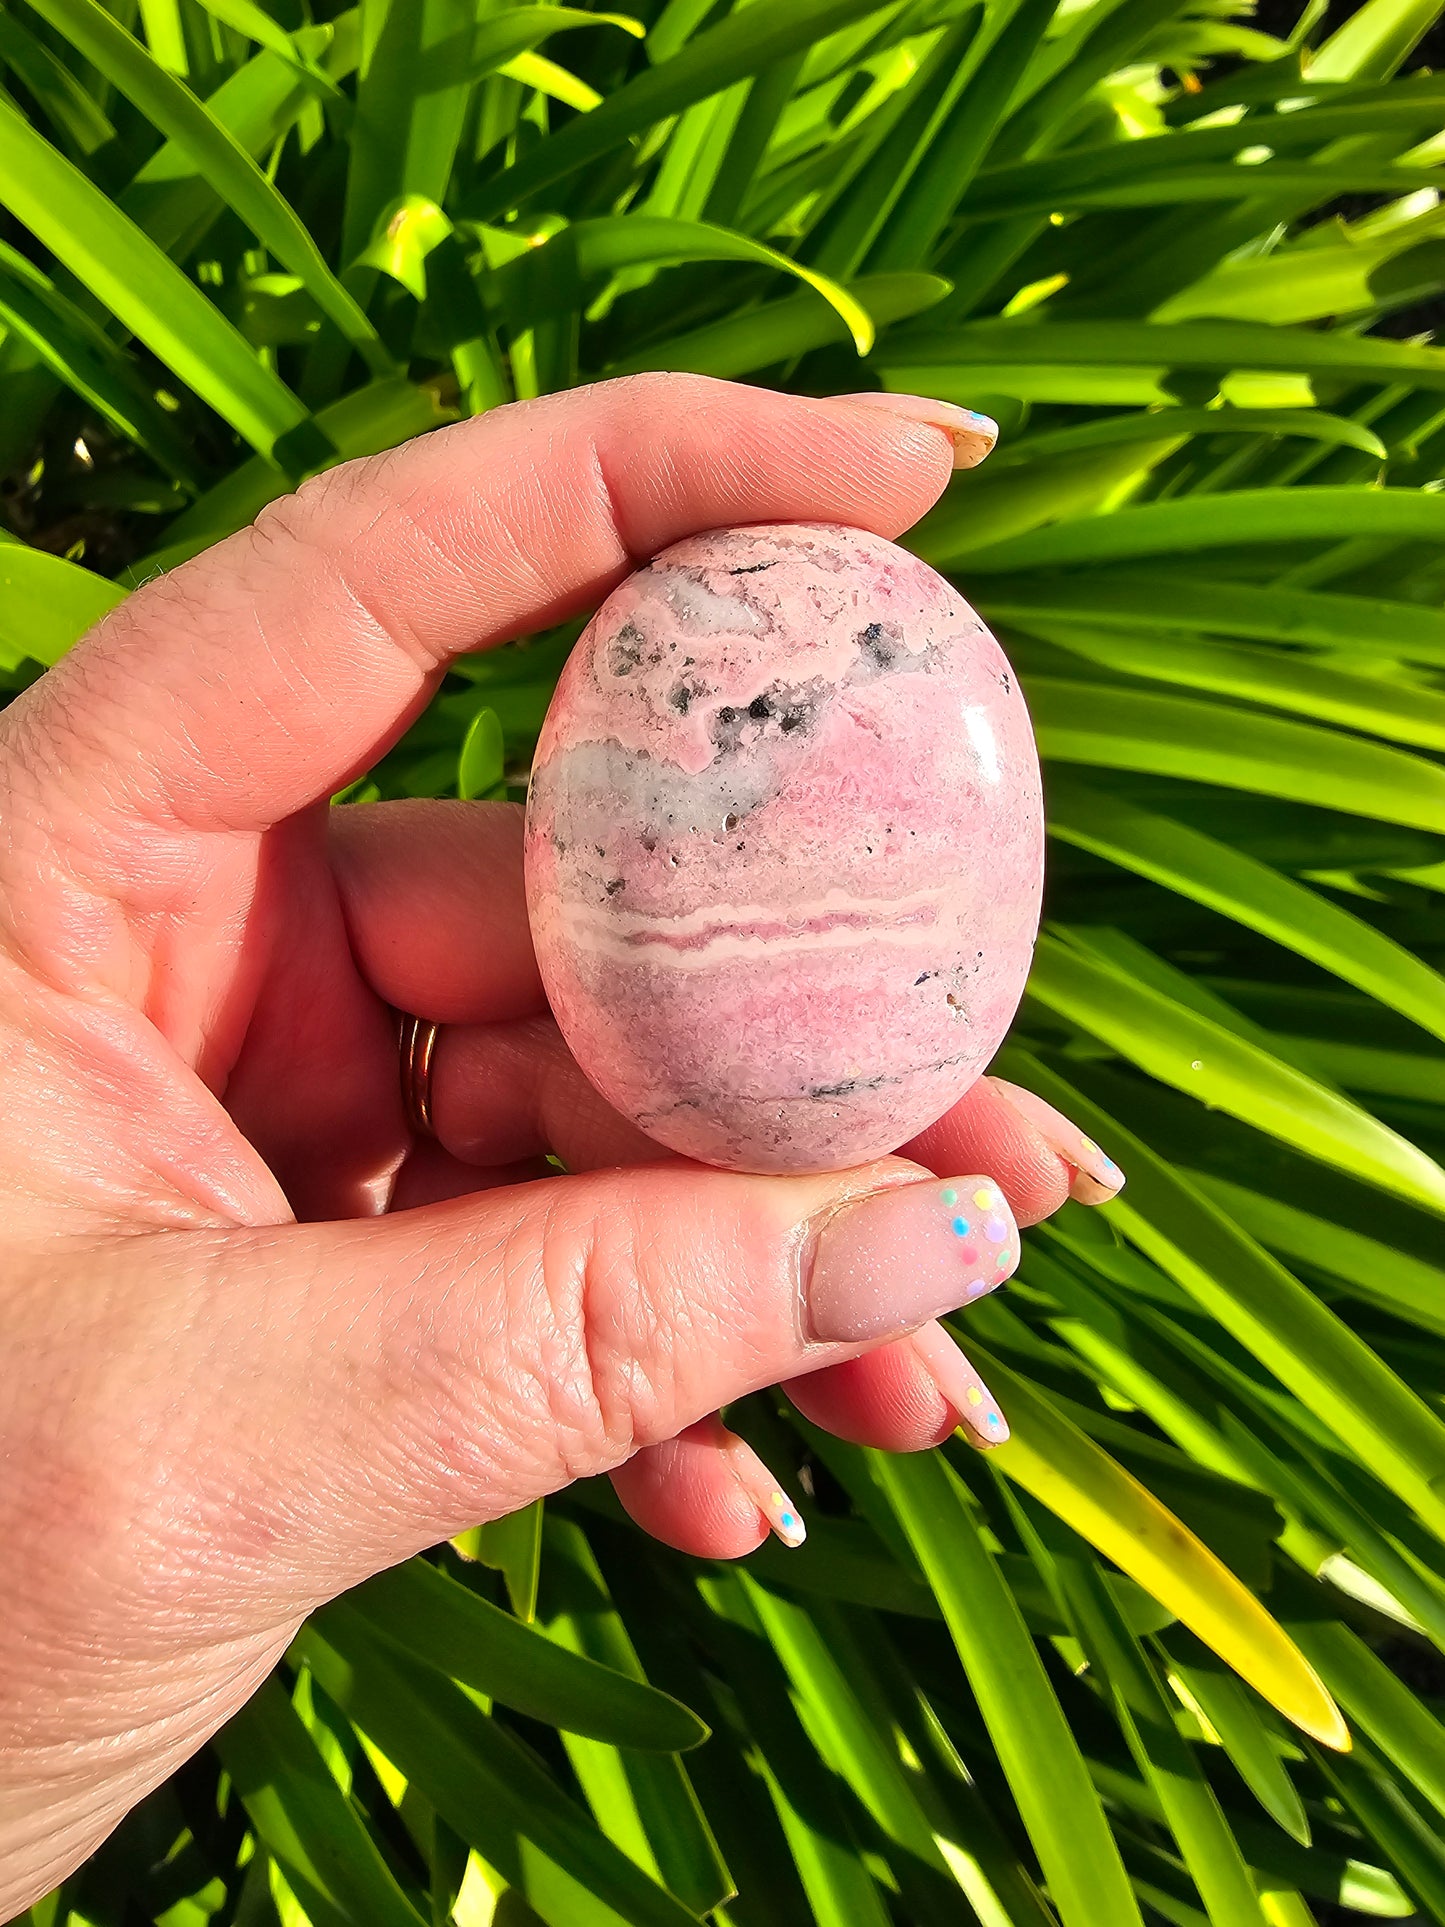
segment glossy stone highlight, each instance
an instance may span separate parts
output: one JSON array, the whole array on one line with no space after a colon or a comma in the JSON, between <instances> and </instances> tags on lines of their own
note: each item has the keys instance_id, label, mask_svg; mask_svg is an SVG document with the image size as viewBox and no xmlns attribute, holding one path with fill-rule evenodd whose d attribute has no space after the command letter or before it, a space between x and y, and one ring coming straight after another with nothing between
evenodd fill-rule
<instances>
[{"instance_id":1,"label":"glossy stone highlight","mask_svg":"<svg viewBox=\"0 0 1445 1927\"><path fill-rule=\"evenodd\" d=\"M1003 651L965 602L930 568L882 538L837 526L779 525L715 532L676 544L618 587L588 627L566 666L541 735L529 798L526 847L528 901L538 958L554 1014L580 1065L607 1100L665 1146L717 1165L756 1172L845 1168L898 1147L946 1111L980 1074L1000 1044L1022 992L1038 920L1043 866L1039 769L1028 715Z\"/></svg>"}]
</instances>

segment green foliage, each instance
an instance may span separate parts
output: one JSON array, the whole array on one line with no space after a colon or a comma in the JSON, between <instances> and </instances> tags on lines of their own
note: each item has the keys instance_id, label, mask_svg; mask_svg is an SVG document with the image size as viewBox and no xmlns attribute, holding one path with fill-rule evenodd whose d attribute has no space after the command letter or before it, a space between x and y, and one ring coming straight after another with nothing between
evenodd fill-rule
<instances>
[{"instance_id":1,"label":"green foliage","mask_svg":"<svg viewBox=\"0 0 1445 1927\"><path fill-rule=\"evenodd\" d=\"M265 1691L32 1920L260 1923L787 1927L1291 1927L1365 1917L1445 1921L1445 981L1445 353L1428 339L1445 283L1445 81L1408 68L1441 0L1369 0L1328 37L1313 3L1281 40L1210 0L647 0L628 14L478 0L14 0L0 26L0 690L23 688L131 586L242 525L304 473L506 401L629 370L683 368L820 393L874 385L951 397L999 416L1003 443L910 537L998 627L1029 696L1049 774L1052 869L1046 935L1003 1067L1074 1115L1131 1173L1121 1200L1032 1232L1016 1287L968 1319L1016 1426L1008 1448L891 1461L826 1438L768 1397L732 1417L812 1499L808 1546L727 1571L651 1545L602 1493L580 1489L369 1585L316 1617ZM516 795L573 627L458 664L437 700L355 795Z\"/></svg>"}]
</instances>

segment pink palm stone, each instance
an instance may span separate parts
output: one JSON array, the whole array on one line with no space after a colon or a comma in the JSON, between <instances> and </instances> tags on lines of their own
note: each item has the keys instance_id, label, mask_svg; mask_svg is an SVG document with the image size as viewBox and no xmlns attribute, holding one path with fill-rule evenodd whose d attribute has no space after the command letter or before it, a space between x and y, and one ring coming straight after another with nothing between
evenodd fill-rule
<instances>
[{"instance_id":1,"label":"pink palm stone","mask_svg":"<svg viewBox=\"0 0 1445 1927\"><path fill-rule=\"evenodd\" d=\"M600 609L567 663L541 734L527 808L526 867L531 926L551 1008L581 1068L610 1103L663 1145L716 1165L756 1172L845 1168L903 1144L957 1102L997 1051L1022 993L1038 919L1043 869L1039 767L1027 712L1004 653L971 609L935 571L884 539L842 526L776 525L715 532L675 544L623 583Z\"/></svg>"}]
</instances>

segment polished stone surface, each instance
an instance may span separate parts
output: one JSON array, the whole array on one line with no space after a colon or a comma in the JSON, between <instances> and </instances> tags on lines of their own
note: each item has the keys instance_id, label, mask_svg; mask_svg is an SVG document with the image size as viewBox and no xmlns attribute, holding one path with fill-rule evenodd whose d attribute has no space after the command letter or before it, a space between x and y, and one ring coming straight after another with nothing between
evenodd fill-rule
<instances>
[{"instance_id":1,"label":"polished stone surface","mask_svg":"<svg viewBox=\"0 0 1445 1927\"><path fill-rule=\"evenodd\" d=\"M987 1065L1012 1018L1024 985L1039 914L1043 847L1039 768L1028 715L1005 656L967 603L934 571L885 539L839 527L780 525L717 532L679 542L619 586L596 616L567 662L539 743L527 813L527 889L534 939L551 1006L579 1064L606 1098L662 1144L714 1164L751 1171L840 1169L897 1147L950 1108Z\"/></svg>"}]
</instances>

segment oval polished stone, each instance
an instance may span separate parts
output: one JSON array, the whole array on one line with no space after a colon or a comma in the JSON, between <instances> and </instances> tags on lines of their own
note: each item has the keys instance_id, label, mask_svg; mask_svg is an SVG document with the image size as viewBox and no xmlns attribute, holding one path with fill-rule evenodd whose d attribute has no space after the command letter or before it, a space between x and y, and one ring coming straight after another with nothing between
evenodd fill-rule
<instances>
[{"instance_id":1,"label":"oval polished stone","mask_svg":"<svg viewBox=\"0 0 1445 1927\"><path fill-rule=\"evenodd\" d=\"M528 906L541 972L557 1022L582 1069L608 1101L664 1146L716 1165L755 1172L840 1169L895 1149L951 1108L994 1056L1021 997L1037 926L1043 873L1039 766L1027 711L1005 655L972 610L935 571L885 539L840 526L776 525L714 532L678 543L618 586L569 657L541 734L529 795L526 840Z\"/></svg>"}]
</instances>

